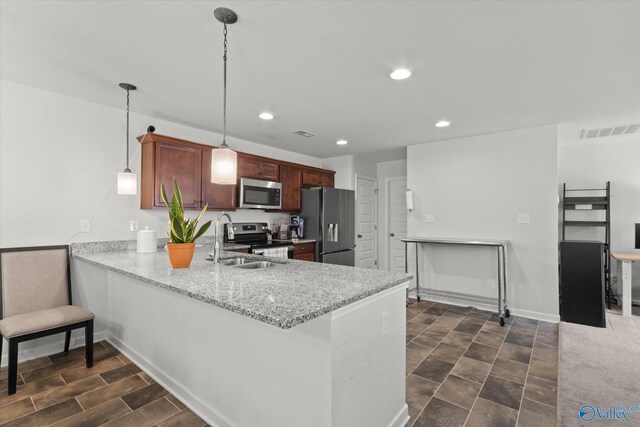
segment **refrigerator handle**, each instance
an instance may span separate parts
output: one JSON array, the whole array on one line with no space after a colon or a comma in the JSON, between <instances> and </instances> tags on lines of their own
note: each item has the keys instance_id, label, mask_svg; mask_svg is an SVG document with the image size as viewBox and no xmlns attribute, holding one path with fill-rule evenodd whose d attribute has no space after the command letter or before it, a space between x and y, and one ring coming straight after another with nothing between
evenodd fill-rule
<instances>
[{"instance_id":1,"label":"refrigerator handle","mask_svg":"<svg viewBox=\"0 0 640 427\"><path fill-rule=\"evenodd\" d=\"M335 224L328 224L328 238L327 240L331 242L338 242L338 225L337 223Z\"/></svg>"}]
</instances>

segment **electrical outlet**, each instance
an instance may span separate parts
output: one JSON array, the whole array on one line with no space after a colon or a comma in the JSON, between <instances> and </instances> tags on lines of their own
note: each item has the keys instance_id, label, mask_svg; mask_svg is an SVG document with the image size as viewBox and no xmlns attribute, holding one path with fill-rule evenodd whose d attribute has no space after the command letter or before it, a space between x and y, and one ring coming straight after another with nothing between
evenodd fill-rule
<instances>
[{"instance_id":1,"label":"electrical outlet","mask_svg":"<svg viewBox=\"0 0 640 427\"><path fill-rule=\"evenodd\" d=\"M133 232L137 232L139 228L138 224L138 220L130 220L129 227L130 231Z\"/></svg>"},{"instance_id":2,"label":"electrical outlet","mask_svg":"<svg viewBox=\"0 0 640 427\"><path fill-rule=\"evenodd\" d=\"M91 227L90 220L88 219L81 219L79 224L80 232L85 233L89 232L91 231Z\"/></svg>"},{"instance_id":3,"label":"electrical outlet","mask_svg":"<svg viewBox=\"0 0 640 427\"><path fill-rule=\"evenodd\" d=\"M435 221L435 215L433 214L426 214L425 217L425 222L428 223L434 223Z\"/></svg>"},{"instance_id":4,"label":"electrical outlet","mask_svg":"<svg viewBox=\"0 0 640 427\"><path fill-rule=\"evenodd\" d=\"M487 279L487 283L486 284L487 288L491 289L495 289L496 287L496 280L494 279Z\"/></svg>"},{"instance_id":5,"label":"electrical outlet","mask_svg":"<svg viewBox=\"0 0 640 427\"><path fill-rule=\"evenodd\" d=\"M389 313L386 311L381 314L381 333L382 335L386 335L389 331Z\"/></svg>"},{"instance_id":6,"label":"electrical outlet","mask_svg":"<svg viewBox=\"0 0 640 427\"><path fill-rule=\"evenodd\" d=\"M520 224L529 224L531 221L530 214L528 213L518 213L517 216L517 223Z\"/></svg>"}]
</instances>

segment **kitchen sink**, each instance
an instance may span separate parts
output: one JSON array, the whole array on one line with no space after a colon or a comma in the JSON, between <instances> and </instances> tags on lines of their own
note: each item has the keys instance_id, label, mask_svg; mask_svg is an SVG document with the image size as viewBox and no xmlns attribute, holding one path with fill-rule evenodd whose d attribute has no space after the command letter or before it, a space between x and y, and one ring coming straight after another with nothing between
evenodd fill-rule
<instances>
[{"instance_id":1,"label":"kitchen sink","mask_svg":"<svg viewBox=\"0 0 640 427\"><path fill-rule=\"evenodd\" d=\"M236 257L238 258L233 258L223 259L219 260L219 263L223 265L231 266L235 266L250 263L256 261L253 260L241 257Z\"/></svg>"},{"instance_id":2,"label":"kitchen sink","mask_svg":"<svg viewBox=\"0 0 640 427\"><path fill-rule=\"evenodd\" d=\"M241 263L233 266L237 268L250 269L256 269L272 267L276 264L268 261L260 261L258 262L255 262Z\"/></svg>"}]
</instances>

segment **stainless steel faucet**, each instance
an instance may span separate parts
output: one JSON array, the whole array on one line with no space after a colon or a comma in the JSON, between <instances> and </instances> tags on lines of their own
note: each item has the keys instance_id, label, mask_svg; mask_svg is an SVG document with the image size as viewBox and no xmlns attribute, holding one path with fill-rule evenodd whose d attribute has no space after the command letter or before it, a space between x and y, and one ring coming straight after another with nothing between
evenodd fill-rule
<instances>
[{"instance_id":1,"label":"stainless steel faucet","mask_svg":"<svg viewBox=\"0 0 640 427\"><path fill-rule=\"evenodd\" d=\"M218 235L219 221L223 216L226 216L229 224L228 229L227 236L229 240L233 240L234 238L233 225L232 220L229 214L222 212L218 217L215 222L215 231L214 238L215 238L213 254L213 262L218 264L221 249Z\"/></svg>"}]
</instances>

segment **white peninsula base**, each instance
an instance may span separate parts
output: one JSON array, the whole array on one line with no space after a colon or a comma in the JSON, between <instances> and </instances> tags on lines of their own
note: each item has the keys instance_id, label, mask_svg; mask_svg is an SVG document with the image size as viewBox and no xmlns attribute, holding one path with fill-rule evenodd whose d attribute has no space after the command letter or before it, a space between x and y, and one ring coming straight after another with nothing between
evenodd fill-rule
<instances>
[{"instance_id":1,"label":"white peninsula base","mask_svg":"<svg viewBox=\"0 0 640 427\"><path fill-rule=\"evenodd\" d=\"M86 262L75 260L73 268L76 302L95 312L98 327L108 330L109 341L206 421L217 426L364 426L403 426L409 419L405 396L405 293L407 282L288 329L282 329L218 307Z\"/></svg>"}]
</instances>

